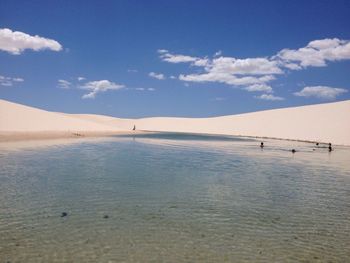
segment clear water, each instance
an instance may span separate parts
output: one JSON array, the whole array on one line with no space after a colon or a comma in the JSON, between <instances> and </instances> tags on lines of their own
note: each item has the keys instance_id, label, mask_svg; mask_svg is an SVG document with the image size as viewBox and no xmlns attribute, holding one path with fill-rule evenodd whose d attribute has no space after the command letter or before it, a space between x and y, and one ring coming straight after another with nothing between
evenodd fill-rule
<instances>
[{"instance_id":1,"label":"clear water","mask_svg":"<svg viewBox=\"0 0 350 263\"><path fill-rule=\"evenodd\" d=\"M323 148L314 149L312 144L278 141L265 141L266 148L262 150L258 147L259 141L241 138L171 134L157 134L132 137L125 136L96 141L89 140L82 143L62 144L39 148L27 148L15 151L0 149L0 262L207 262L350 262L350 148L338 147L330 154ZM295 147L299 152L292 154L290 150ZM68 213L67 217L61 217L62 212Z\"/></svg>"}]
</instances>

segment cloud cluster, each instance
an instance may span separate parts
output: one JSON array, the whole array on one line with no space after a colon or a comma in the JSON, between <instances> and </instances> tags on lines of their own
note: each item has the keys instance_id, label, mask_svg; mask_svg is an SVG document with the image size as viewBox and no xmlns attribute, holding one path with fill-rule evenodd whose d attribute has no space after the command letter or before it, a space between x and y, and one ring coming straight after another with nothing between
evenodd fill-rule
<instances>
[{"instance_id":1,"label":"cloud cluster","mask_svg":"<svg viewBox=\"0 0 350 263\"><path fill-rule=\"evenodd\" d=\"M307 46L296 50L290 49L283 49L275 55L268 57L247 58L241 59L222 56L222 52L217 52L212 58L204 57L196 57L178 54L171 54L168 50L162 49L158 50L159 55L161 60L170 63L188 63L193 67L201 68L194 73L178 75L180 80L190 82L211 82L224 83L229 85L241 87L245 90L251 92L263 92L262 96L256 96L256 98L267 100L282 100L283 98L272 95L273 90L269 83L288 70L300 70L310 66L318 67L327 65L327 61L337 61L350 59L350 41L335 38L333 39L325 39L312 41L307 44Z\"/></svg>"},{"instance_id":2,"label":"cloud cluster","mask_svg":"<svg viewBox=\"0 0 350 263\"><path fill-rule=\"evenodd\" d=\"M153 78L160 80L164 80L165 78L164 74L160 73L150 72L149 75L152 79Z\"/></svg>"},{"instance_id":3,"label":"cloud cluster","mask_svg":"<svg viewBox=\"0 0 350 263\"><path fill-rule=\"evenodd\" d=\"M17 55L21 54L25 49L31 49L35 51L43 50L48 49L55 51L59 51L63 49L60 43L54 40L38 36L39 35L32 36L28 34L21 32L17 31L13 31L7 28L2 28L4 29L0 29L0 50L8 52L12 54Z\"/></svg>"},{"instance_id":4,"label":"cloud cluster","mask_svg":"<svg viewBox=\"0 0 350 263\"><path fill-rule=\"evenodd\" d=\"M92 81L88 82L78 88L90 91L88 93L83 95L82 98L85 99L93 99L99 93L105 92L109 90L118 90L123 88L126 86L119 84L115 83L108 80L101 80L97 81Z\"/></svg>"},{"instance_id":5,"label":"cloud cluster","mask_svg":"<svg viewBox=\"0 0 350 263\"><path fill-rule=\"evenodd\" d=\"M22 82L25 80L22 78L16 78L1 76L0 74L0 85L2 86L6 86L8 87L13 86L14 83Z\"/></svg>"},{"instance_id":6,"label":"cloud cluster","mask_svg":"<svg viewBox=\"0 0 350 263\"><path fill-rule=\"evenodd\" d=\"M275 79L275 75L283 74L283 72L278 61L267 58L253 58L239 59L231 57L225 57L221 56L221 52L217 52L212 59L206 57L202 58L175 54L171 54L168 50L158 50L161 59L166 62L173 63L189 63L193 67L197 67L202 68L202 72L190 74L180 74L178 79L188 82L215 82L222 83L234 86L241 86L245 90L252 92L259 92L272 93L273 91L272 87L266 83Z\"/></svg>"},{"instance_id":7,"label":"cloud cluster","mask_svg":"<svg viewBox=\"0 0 350 263\"><path fill-rule=\"evenodd\" d=\"M215 54L214 59L194 57L169 53L167 50L157 50L160 54L160 58L164 61L171 63L189 63L193 66L203 68L203 72L191 74L180 74L179 79L184 81L195 82L217 82L237 86L241 86L259 84L264 84L276 78L272 75L283 74L278 62L267 58L256 58L238 59L231 57L222 57L224 56L217 57L220 53Z\"/></svg>"},{"instance_id":8,"label":"cloud cluster","mask_svg":"<svg viewBox=\"0 0 350 263\"><path fill-rule=\"evenodd\" d=\"M345 40L341 40L337 38L318 40L309 42L307 46L296 50L290 49L284 49L279 52L273 59L280 59L285 66L293 70L293 69L297 70L311 66L316 67L323 67L327 65L327 61L338 61L348 59L350 59L350 41Z\"/></svg>"},{"instance_id":9,"label":"cloud cluster","mask_svg":"<svg viewBox=\"0 0 350 263\"><path fill-rule=\"evenodd\" d=\"M332 100L336 99L336 97L342 94L347 92L347 90L340 88L336 88L325 86L306 86L308 87L304 87L301 91L297 92L294 93L295 96L308 97L314 97L327 100Z\"/></svg>"}]
</instances>

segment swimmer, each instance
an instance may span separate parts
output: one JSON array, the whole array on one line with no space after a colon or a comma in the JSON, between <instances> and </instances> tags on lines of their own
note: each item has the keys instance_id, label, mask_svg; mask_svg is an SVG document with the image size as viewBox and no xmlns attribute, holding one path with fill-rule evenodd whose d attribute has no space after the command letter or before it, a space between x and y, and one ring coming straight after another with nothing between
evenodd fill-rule
<instances>
[{"instance_id":1,"label":"swimmer","mask_svg":"<svg viewBox=\"0 0 350 263\"><path fill-rule=\"evenodd\" d=\"M330 153L333 149L332 148L332 147L331 143L329 143L328 149Z\"/></svg>"}]
</instances>

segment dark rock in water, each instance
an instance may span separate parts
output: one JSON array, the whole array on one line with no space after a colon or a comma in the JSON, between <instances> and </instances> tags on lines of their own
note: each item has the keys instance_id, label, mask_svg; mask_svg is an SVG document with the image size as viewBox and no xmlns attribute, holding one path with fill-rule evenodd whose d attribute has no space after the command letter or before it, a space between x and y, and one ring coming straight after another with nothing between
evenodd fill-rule
<instances>
[{"instance_id":1,"label":"dark rock in water","mask_svg":"<svg viewBox=\"0 0 350 263\"><path fill-rule=\"evenodd\" d=\"M61 217L65 217L69 214L66 212L62 212L61 215Z\"/></svg>"},{"instance_id":2,"label":"dark rock in water","mask_svg":"<svg viewBox=\"0 0 350 263\"><path fill-rule=\"evenodd\" d=\"M103 218L106 219L110 217L108 215L104 215Z\"/></svg>"}]
</instances>

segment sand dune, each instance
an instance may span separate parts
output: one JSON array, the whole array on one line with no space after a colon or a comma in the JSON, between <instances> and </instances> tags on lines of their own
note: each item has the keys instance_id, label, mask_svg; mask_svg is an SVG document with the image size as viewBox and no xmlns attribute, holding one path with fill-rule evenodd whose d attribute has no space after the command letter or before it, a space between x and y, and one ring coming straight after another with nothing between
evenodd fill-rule
<instances>
[{"instance_id":1,"label":"sand dune","mask_svg":"<svg viewBox=\"0 0 350 263\"><path fill-rule=\"evenodd\" d=\"M58 131L90 133L98 132L111 133L125 131L130 131L135 124L137 130L154 131L181 132L250 136L277 138L282 139L303 140L325 142L331 142L335 144L350 145L350 101L345 101L307 106L270 110L236 115L208 118L182 118L160 117L137 119L123 119L100 115L55 113L0 100L0 132L14 133L23 132L50 132Z\"/></svg>"},{"instance_id":2,"label":"sand dune","mask_svg":"<svg viewBox=\"0 0 350 263\"><path fill-rule=\"evenodd\" d=\"M86 119L81 119L61 113L51 112L30 107L10 102L4 100L0 100L0 141L31 139L47 139L56 138L79 137L80 135L89 136L95 136L108 135L112 133L120 132L119 128L106 125Z\"/></svg>"},{"instance_id":3,"label":"sand dune","mask_svg":"<svg viewBox=\"0 0 350 263\"><path fill-rule=\"evenodd\" d=\"M0 131L23 131L28 132L41 131L96 131L121 130L116 127L113 127L90 120L81 118L81 119L61 113L51 112L22 105L10 102L4 100L0 100Z\"/></svg>"}]
</instances>

